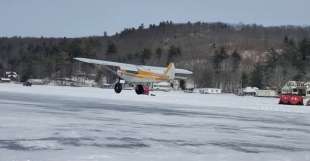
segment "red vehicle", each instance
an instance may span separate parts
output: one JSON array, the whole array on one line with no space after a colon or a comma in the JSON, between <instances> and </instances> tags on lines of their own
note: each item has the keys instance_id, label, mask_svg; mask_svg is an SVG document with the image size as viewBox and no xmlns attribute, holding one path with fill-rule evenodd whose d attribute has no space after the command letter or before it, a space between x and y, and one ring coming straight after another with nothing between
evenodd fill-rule
<instances>
[{"instance_id":1,"label":"red vehicle","mask_svg":"<svg viewBox=\"0 0 310 161\"><path fill-rule=\"evenodd\" d=\"M303 105L303 97L298 95L284 94L280 96L280 99L279 104L295 105Z\"/></svg>"},{"instance_id":2,"label":"red vehicle","mask_svg":"<svg viewBox=\"0 0 310 161\"><path fill-rule=\"evenodd\" d=\"M280 97L279 104L294 105L304 105L304 96L308 96L309 86L309 82L308 82L290 81L286 83L282 89L281 92L282 93Z\"/></svg>"}]
</instances>

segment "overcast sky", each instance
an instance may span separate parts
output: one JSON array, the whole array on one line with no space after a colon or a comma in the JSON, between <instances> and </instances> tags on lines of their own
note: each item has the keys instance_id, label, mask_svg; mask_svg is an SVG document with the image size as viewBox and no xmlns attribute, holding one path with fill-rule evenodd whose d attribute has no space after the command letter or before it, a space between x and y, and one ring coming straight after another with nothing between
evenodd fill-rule
<instances>
[{"instance_id":1,"label":"overcast sky","mask_svg":"<svg viewBox=\"0 0 310 161\"><path fill-rule=\"evenodd\" d=\"M0 36L20 36L71 37L75 37L97 35L103 35L105 30L110 35L129 27L136 27L143 23L146 27L150 24L157 24L161 21L166 20L171 20L178 23L191 21L194 22L198 21L211 22L219 21L231 23L255 23L269 26L272 25L310 25L310 0L0 0Z\"/></svg>"}]
</instances>

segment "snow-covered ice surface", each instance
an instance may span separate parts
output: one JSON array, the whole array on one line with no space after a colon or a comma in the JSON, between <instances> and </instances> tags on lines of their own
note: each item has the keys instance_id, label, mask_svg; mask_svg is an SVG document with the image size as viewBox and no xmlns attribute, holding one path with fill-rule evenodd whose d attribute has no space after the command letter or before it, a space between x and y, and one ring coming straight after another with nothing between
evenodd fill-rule
<instances>
[{"instance_id":1,"label":"snow-covered ice surface","mask_svg":"<svg viewBox=\"0 0 310 161\"><path fill-rule=\"evenodd\" d=\"M232 95L205 95L176 92L157 92L155 96L138 96L132 91L124 91L120 94L114 94L113 90L90 88L43 86L24 87L16 84L0 84L0 161L101 161L154 160L203 161L208 160L231 161L260 161L264 160L275 161L303 161L310 160L310 106L286 106L277 104L278 99L274 98L240 97Z\"/></svg>"}]
</instances>

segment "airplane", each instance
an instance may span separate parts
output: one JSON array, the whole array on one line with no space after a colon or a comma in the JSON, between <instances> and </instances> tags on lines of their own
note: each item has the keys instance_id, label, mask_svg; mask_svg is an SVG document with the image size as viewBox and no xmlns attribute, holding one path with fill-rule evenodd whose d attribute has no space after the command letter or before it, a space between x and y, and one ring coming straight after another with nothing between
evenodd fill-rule
<instances>
[{"instance_id":1,"label":"airplane","mask_svg":"<svg viewBox=\"0 0 310 161\"><path fill-rule=\"evenodd\" d=\"M115 93L121 93L123 87L122 84L126 83L124 82L129 82L135 84L135 90L136 94L140 95L141 94L145 94L146 90L148 90L148 86L143 86L143 84L148 83L155 83L164 81L171 82L175 79L175 74L184 74L188 75L192 74L192 72L188 70L184 69L176 69L174 65L174 63L170 63L167 68L163 67L150 66L129 64L117 62L102 60L93 59L77 57L73 59L83 62L91 64L101 65L105 67L114 74L116 74L119 78L117 82L115 83L114 88ZM111 68L112 67L117 67L116 71Z\"/></svg>"}]
</instances>

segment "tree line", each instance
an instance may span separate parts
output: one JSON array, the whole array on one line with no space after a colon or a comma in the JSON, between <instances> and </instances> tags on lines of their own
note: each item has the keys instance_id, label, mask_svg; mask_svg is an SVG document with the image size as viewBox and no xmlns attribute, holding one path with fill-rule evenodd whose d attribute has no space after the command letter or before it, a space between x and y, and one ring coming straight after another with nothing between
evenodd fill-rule
<instances>
[{"instance_id":1,"label":"tree line","mask_svg":"<svg viewBox=\"0 0 310 161\"><path fill-rule=\"evenodd\" d=\"M71 58L78 57L86 57L91 58L104 59L129 63L161 66L165 66L170 62L175 62L176 66L180 68L186 68L195 72L192 77L197 87L214 87L221 88L229 92L236 88L248 86L256 86L262 88L279 88L284 83L289 80L309 80L309 69L310 65L309 44L310 31L309 27L289 26L267 27L256 25L246 25L240 24L234 25L222 23L197 23L175 24L170 21L162 22L158 25L153 24L148 27L141 25L137 28L125 29L119 33L108 37L106 31L104 36L100 36L77 38L21 38L23 37L0 38L0 72L9 71L16 71L21 75L21 80L25 80L29 78L48 78L52 79L70 76L81 73L90 73L104 75L108 74L108 72L97 71L100 69L94 66L76 62Z\"/></svg>"}]
</instances>

